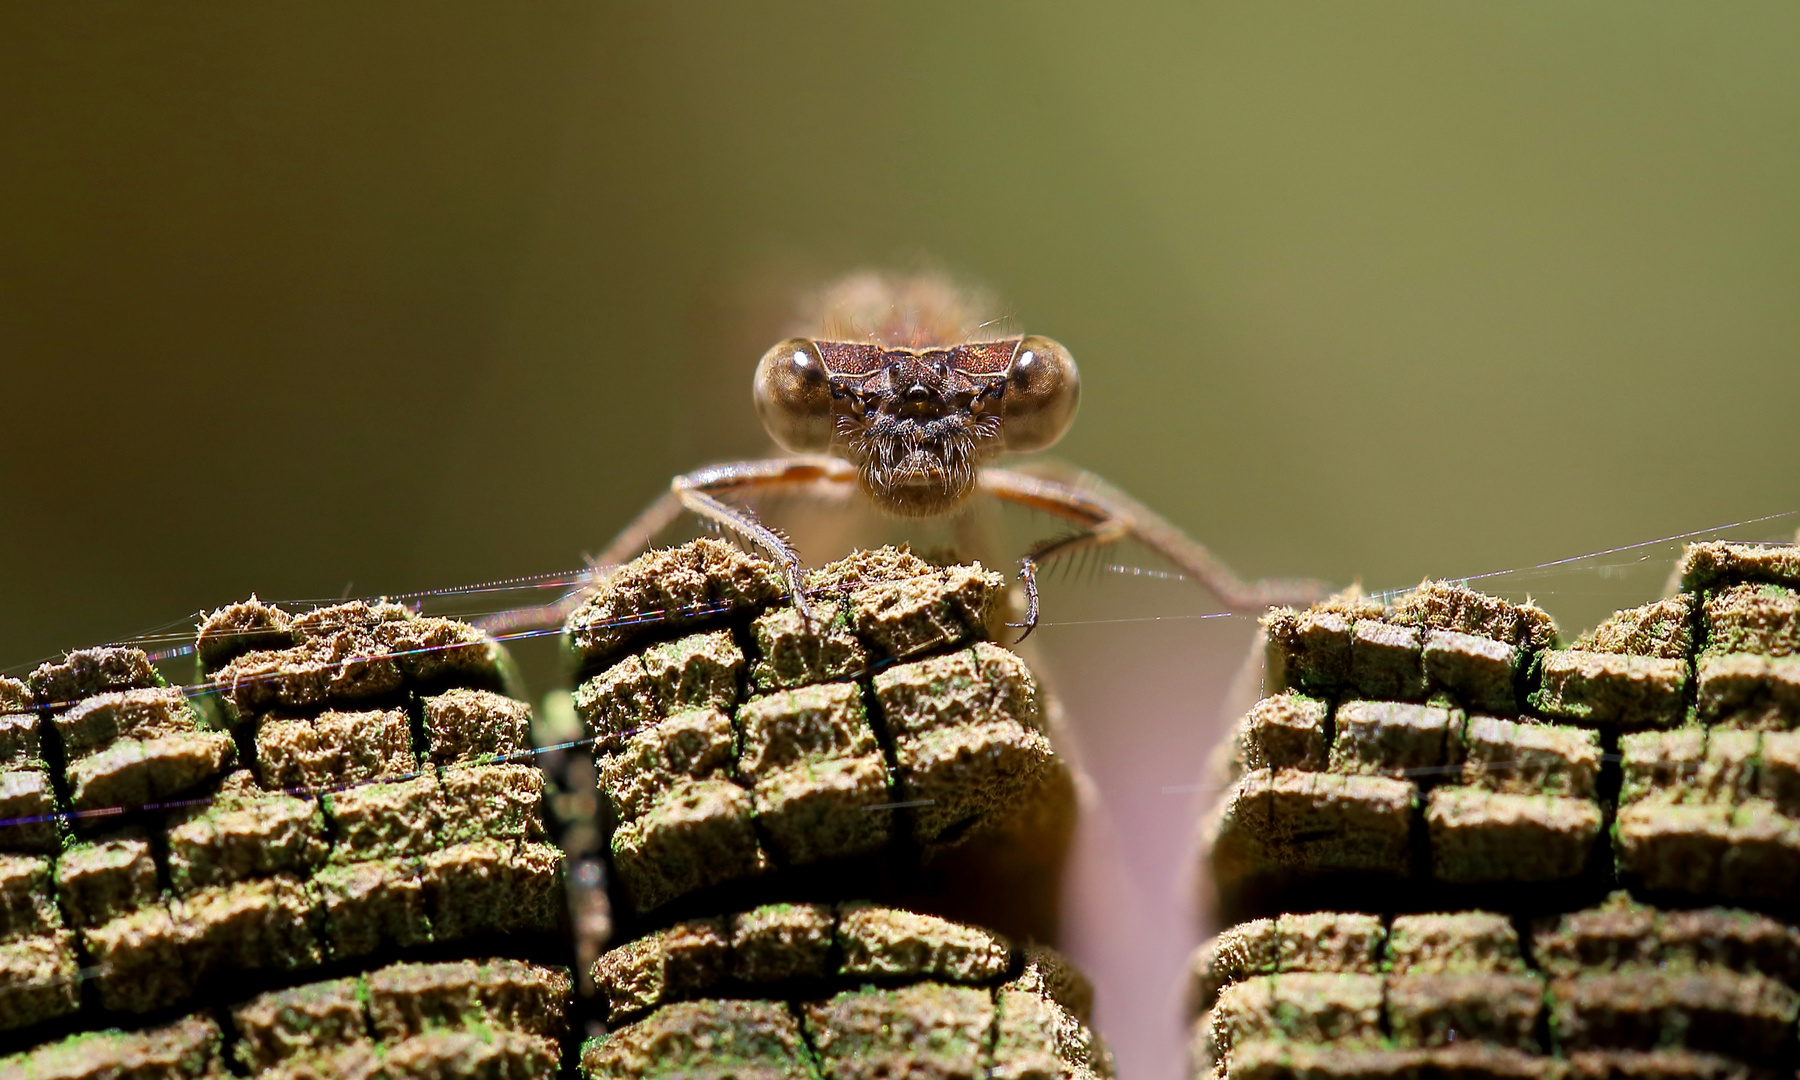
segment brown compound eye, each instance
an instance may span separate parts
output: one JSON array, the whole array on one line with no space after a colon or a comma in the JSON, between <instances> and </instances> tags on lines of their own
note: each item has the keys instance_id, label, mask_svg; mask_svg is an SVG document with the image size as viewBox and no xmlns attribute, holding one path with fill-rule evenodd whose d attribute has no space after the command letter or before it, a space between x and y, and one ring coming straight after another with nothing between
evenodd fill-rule
<instances>
[{"instance_id":1,"label":"brown compound eye","mask_svg":"<svg viewBox=\"0 0 1800 1080\"><path fill-rule=\"evenodd\" d=\"M1045 337L1027 336L1021 342L1006 372L1006 382L1001 398L1002 429L1006 450L1026 452L1046 449L1060 439L1072 422L1079 398L1079 375L1072 357L1063 346Z\"/></svg>"},{"instance_id":2,"label":"brown compound eye","mask_svg":"<svg viewBox=\"0 0 1800 1080\"><path fill-rule=\"evenodd\" d=\"M757 411L768 433L783 448L793 452L817 453L826 451L831 444L834 428L830 380L816 344L809 339L793 338L774 346L758 362L754 380L754 394Z\"/></svg>"}]
</instances>

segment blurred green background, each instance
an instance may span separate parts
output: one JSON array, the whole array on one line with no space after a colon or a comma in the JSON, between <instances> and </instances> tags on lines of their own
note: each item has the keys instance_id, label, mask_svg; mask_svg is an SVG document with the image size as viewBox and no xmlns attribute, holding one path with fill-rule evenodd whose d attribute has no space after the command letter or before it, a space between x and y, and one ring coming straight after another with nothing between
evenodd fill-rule
<instances>
[{"instance_id":1,"label":"blurred green background","mask_svg":"<svg viewBox=\"0 0 1800 1080\"><path fill-rule=\"evenodd\" d=\"M1800 10L1790 4L912 5L10 5L0 12L0 348L6 409L0 428L0 667L120 635L250 592L289 598L403 591L567 567L600 545L677 470L762 449L745 390L765 310L794 282L923 256L1000 291L1024 325L1068 343L1086 376L1082 417L1060 450L1158 507L1248 573L1310 574L1383 586L1510 567L1800 506L1800 63Z\"/></svg>"},{"instance_id":2,"label":"blurred green background","mask_svg":"<svg viewBox=\"0 0 1800 1080\"><path fill-rule=\"evenodd\" d=\"M4 5L0 35L0 667L14 672L64 648L115 640L233 599L393 594L575 567L682 469L763 450L746 389L755 356L785 329L792 289L859 266L930 263L995 288L1025 328L1061 338L1085 369L1083 414L1060 451L1156 506L1247 574L1306 574L1378 588L1517 567L1800 508L1800 10L1790 4L994 5ZM1184 868L1198 773L1248 622L1087 623L1039 636L1060 676L1110 815L1088 815L1104 857L1071 905L1076 951L1102 983L1102 1019L1128 1076L1175 1076L1181 1043L1175 986L1193 926ZM1629 554L1560 574L1513 574L1489 586L1536 593L1570 631L1655 593L1673 548L1662 544L1647 575ZM1203 605L1141 579L1066 591L1059 617L1169 617ZM1793 514L1738 535L1793 536Z\"/></svg>"},{"instance_id":3,"label":"blurred green background","mask_svg":"<svg viewBox=\"0 0 1800 1080\"><path fill-rule=\"evenodd\" d=\"M60 649L117 639L252 592L280 599L399 593L578 566L678 471L764 449L746 394L753 360L784 329L791 289L859 266L932 263L998 290L1023 326L1066 342L1083 365L1085 403L1062 453L1159 508L1247 574L1311 575L1383 588L1534 564L1800 507L1800 7L1635 3L1321 5L914 3L903 5L7 5L0 13L0 665L15 672ZM1204 751L1178 679L1162 688L1161 732L1091 761L1122 821L1161 816L1130 857L1173 924L1174 862L1193 819L1185 799L1158 801L1157 785L1192 776ZM1591 569L1569 577L1513 575L1573 630L1658 590L1656 574L1620 590ZM1046 649L1184 669L1197 646L1171 645L1162 623L1071 631ZM1172 1073L1179 1032L1141 1034L1102 971L1122 1063ZM1144 1000L1174 1002L1180 951L1137 943ZM1189 602L1120 587L1114 606L1145 618ZM1207 679L1229 678L1247 623L1206 652ZM1747 530L1792 537L1793 515Z\"/></svg>"}]
</instances>

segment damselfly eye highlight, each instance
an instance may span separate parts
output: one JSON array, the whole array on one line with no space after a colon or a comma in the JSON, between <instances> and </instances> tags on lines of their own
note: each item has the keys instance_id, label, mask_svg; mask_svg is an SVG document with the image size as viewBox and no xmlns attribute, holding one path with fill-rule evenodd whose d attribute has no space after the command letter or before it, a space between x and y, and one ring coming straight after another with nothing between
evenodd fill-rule
<instances>
[{"instance_id":1,"label":"damselfly eye highlight","mask_svg":"<svg viewBox=\"0 0 1800 1080\"><path fill-rule=\"evenodd\" d=\"M795 338L784 341L770 349L759 361L754 378L754 394L757 411L768 433L783 448L793 452L820 453L829 449L834 429L830 379L815 343L809 339Z\"/></svg>"},{"instance_id":2,"label":"damselfly eye highlight","mask_svg":"<svg viewBox=\"0 0 1800 1080\"><path fill-rule=\"evenodd\" d=\"M1021 342L1006 373L1006 381L1001 400L1002 431L1007 451L1027 452L1046 449L1060 439L1067 430L1075 414L1079 395L1079 376L1073 359L1064 347L1050 339L1038 336L1027 336Z\"/></svg>"}]
</instances>

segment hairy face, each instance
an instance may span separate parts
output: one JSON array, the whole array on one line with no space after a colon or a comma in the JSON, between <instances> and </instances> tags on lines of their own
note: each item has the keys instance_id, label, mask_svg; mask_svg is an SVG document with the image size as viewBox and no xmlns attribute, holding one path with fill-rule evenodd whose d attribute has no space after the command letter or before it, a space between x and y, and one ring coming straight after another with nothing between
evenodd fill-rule
<instances>
[{"instance_id":1,"label":"hairy face","mask_svg":"<svg viewBox=\"0 0 1800 1080\"><path fill-rule=\"evenodd\" d=\"M895 348L868 343L791 339L768 351L759 365L755 383L757 407L770 434L786 449L811 453L838 452L857 467L862 487L878 507L901 517L941 515L974 490L979 466L1001 451L1038 451L1057 441L1073 417L1079 381L1067 351L1048 339L1032 336L937 348Z\"/></svg>"},{"instance_id":2,"label":"hairy face","mask_svg":"<svg viewBox=\"0 0 1800 1080\"><path fill-rule=\"evenodd\" d=\"M962 500L974 486L977 466L1001 450L1001 421L996 409L1004 378L971 377L953 368L944 352L890 352L880 370L854 387L845 379L840 410L835 410L835 442L858 469L862 488L881 508L900 516L928 516L942 513Z\"/></svg>"},{"instance_id":3,"label":"hairy face","mask_svg":"<svg viewBox=\"0 0 1800 1080\"><path fill-rule=\"evenodd\" d=\"M953 508L974 489L980 465L1002 451L1028 452L1045 449L1059 439L1074 416L1080 380L1067 349L1039 336L1001 336L980 341L996 320L981 318L979 299L935 277L900 278L863 273L846 279L825 293L815 336L789 338L768 351L758 364L754 385L757 410L774 441L792 452L841 455L857 467L862 488L880 509L904 517L934 516Z\"/></svg>"}]
</instances>

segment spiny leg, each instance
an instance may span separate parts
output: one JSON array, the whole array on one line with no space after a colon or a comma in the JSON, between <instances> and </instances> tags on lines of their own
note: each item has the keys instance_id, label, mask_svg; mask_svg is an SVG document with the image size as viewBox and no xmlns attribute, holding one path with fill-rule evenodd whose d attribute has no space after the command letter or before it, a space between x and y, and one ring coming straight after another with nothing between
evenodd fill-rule
<instances>
[{"instance_id":1,"label":"spiny leg","mask_svg":"<svg viewBox=\"0 0 1800 1080\"><path fill-rule=\"evenodd\" d=\"M1110 519L1095 527L1083 527L1071 534L1037 543L1020 559L1019 576L1025 589L1027 609L1023 623L1009 624L1023 629L1014 645L1025 640L1036 626L1039 613L1039 598L1037 584L1037 571L1039 566L1063 555L1116 542L1129 534L1129 529L1118 519Z\"/></svg>"},{"instance_id":2,"label":"spiny leg","mask_svg":"<svg viewBox=\"0 0 1800 1080\"><path fill-rule=\"evenodd\" d=\"M1035 628L1039 609L1036 582L1037 567L1051 559L1082 549L1103 546L1133 536L1209 589L1231 610L1251 612L1282 604L1310 604L1330 594L1325 583L1308 579L1272 579L1246 582L1203 546L1160 515L1094 477L1081 473L1082 486L1002 468L983 468L979 481L981 488L998 498L1048 512L1076 525L1076 533L1035 544L1020 561L1019 577L1026 590L1027 610L1021 641Z\"/></svg>"},{"instance_id":3,"label":"spiny leg","mask_svg":"<svg viewBox=\"0 0 1800 1080\"><path fill-rule=\"evenodd\" d=\"M584 594L604 569L618 565L648 547L654 536L666 528L685 510L674 491L664 492L615 537L599 555L588 558L588 569L581 579L553 602L479 617L471 620L478 628L491 633L510 633L548 629L562 625L579 605Z\"/></svg>"},{"instance_id":4,"label":"spiny leg","mask_svg":"<svg viewBox=\"0 0 1800 1080\"><path fill-rule=\"evenodd\" d=\"M729 493L807 485L820 482L839 483L854 482L856 470L847 463L830 457L811 456L742 462L715 466L674 478L669 492L652 504L608 545L601 557L602 563L619 563L647 546L656 533L669 524L683 509L753 544L780 565L797 611L810 622L799 556L783 534L763 524L749 507L727 503L717 496Z\"/></svg>"}]
</instances>

